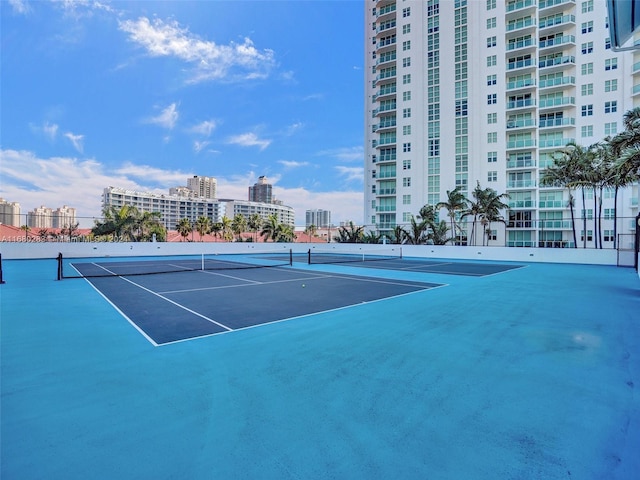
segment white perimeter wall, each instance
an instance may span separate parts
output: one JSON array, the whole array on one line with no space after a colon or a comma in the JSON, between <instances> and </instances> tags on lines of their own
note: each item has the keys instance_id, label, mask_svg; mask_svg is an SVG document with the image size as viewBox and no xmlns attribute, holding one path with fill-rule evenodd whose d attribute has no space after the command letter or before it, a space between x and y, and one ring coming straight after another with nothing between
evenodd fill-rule
<instances>
[{"instance_id":1,"label":"white perimeter wall","mask_svg":"<svg viewBox=\"0 0 640 480\"><path fill-rule=\"evenodd\" d=\"M65 258L82 257L143 256L230 253L254 253L292 249L294 253L305 253L310 248L318 250L334 250L338 252L370 252L399 247L394 245L347 244L333 243L329 244L279 243L239 243L183 242L167 243L161 242L121 243L59 242L28 243L10 242L1 242L0 250L3 260L54 258L61 252ZM404 257L418 257L442 259L489 260L527 262L573 263L580 264L617 265L617 250L532 248L459 246L402 245L402 253Z\"/></svg>"}]
</instances>

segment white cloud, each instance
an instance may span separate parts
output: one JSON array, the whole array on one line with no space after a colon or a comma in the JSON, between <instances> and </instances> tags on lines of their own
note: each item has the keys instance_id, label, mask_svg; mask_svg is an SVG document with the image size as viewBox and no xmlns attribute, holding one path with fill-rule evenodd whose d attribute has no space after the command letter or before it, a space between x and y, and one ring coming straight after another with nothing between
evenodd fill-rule
<instances>
[{"instance_id":1,"label":"white cloud","mask_svg":"<svg viewBox=\"0 0 640 480\"><path fill-rule=\"evenodd\" d=\"M179 113L177 109L177 105L175 102L163 109L159 115L146 119L145 123L151 123L170 130L173 129L179 117Z\"/></svg>"},{"instance_id":2,"label":"white cloud","mask_svg":"<svg viewBox=\"0 0 640 480\"><path fill-rule=\"evenodd\" d=\"M57 124L49 124L49 122L46 122L42 128L43 131L48 138L53 141L56 138L58 129L59 128Z\"/></svg>"},{"instance_id":3,"label":"white cloud","mask_svg":"<svg viewBox=\"0 0 640 480\"><path fill-rule=\"evenodd\" d=\"M3 179L0 189L0 196L8 201L21 203L22 214L40 205L56 208L65 205L76 208L81 222L81 227L92 227L91 217L101 217L101 198L104 188L111 186L137 191L167 194L170 187L183 185L193 173L179 170L166 170L150 166L126 163L119 167L108 169L96 159L82 159L71 157L56 157L40 158L30 151L0 150L0 175ZM303 188L279 187L280 175L268 176L268 181L274 185L274 195L296 211L296 225L304 226L306 210L319 208L331 210L333 223L350 220L358 224L362 222L363 206L363 193L359 191L312 192ZM246 174L226 178L217 176L219 198L247 199L247 188L257 181L258 176L254 171Z\"/></svg>"},{"instance_id":4,"label":"white cloud","mask_svg":"<svg viewBox=\"0 0 640 480\"><path fill-rule=\"evenodd\" d=\"M272 140L263 139L259 139L255 133L245 133L230 137L227 141L227 143L232 144L248 147L253 146L258 146L262 150L266 149L270 144Z\"/></svg>"},{"instance_id":5,"label":"white cloud","mask_svg":"<svg viewBox=\"0 0 640 480\"><path fill-rule=\"evenodd\" d=\"M211 143L208 141L195 141L194 144L194 151L197 153L201 152L204 148L208 146Z\"/></svg>"},{"instance_id":6,"label":"white cloud","mask_svg":"<svg viewBox=\"0 0 640 480\"><path fill-rule=\"evenodd\" d=\"M152 57L174 57L193 65L192 77L188 82L193 83L212 80L221 80L266 78L275 64L273 51L267 49L260 51L254 47L253 43L249 38L245 38L243 43L239 44L232 42L227 45L219 45L212 41L203 40L175 21L164 22L160 18L152 21L145 17L141 17L136 20L127 20L119 23L120 29L129 35L129 39L143 47Z\"/></svg>"},{"instance_id":7,"label":"white cloud","mask_svg":"<svg viewBox=\"0 0 640 480\"><path fill-rule=\"evenodd\" d=\"M364 179L364 169L361 167L354 167L336 166L335 168L341 176L346 177L346 181L350 182L351 181L357 181L362 182Z\"/></svg>"},{"instance_id":8,"label":"white cloud","mask_svg":"<svg viewBox=\"0 0 640 480\"><path fill-rule=\"evenodd\" d=\"M206 137L209 137L214 129L217 127L217 122L214 120L207 120L193 126L189 129L190 132L202 135Z\"/></svg>"},{"instance_id":9,"label":"white cloud","mask_svg":"<svg viewBox=\"0 0 640 480\"><path fill-rule=\"evenodd\" d=\"M304 127L304 124L301 122L296 122L286 127L284 134L286 136L291 136Z\"/></svg>"},{"instance_id":10,"label":"white cloud","mask_svg":"<svg viewBox=\"0 0 640 480\"><path fill-rule=\"evenodd\" d=\"M348 147L329 150L325 150L318 153L319 156L329 156L338 159L342 161L364 161L364 150L362 146L357 146L355 147Z\"/></svg>"},{"instance_id":11,"label":"white cloud","mask_svg":"<svg viewBox=\"0 0 640 480\"><path fill-rule=\"evenodd\" d=\"M79 153L83 153L83 143L84 135L75 135L70 132L68 132L64 134L65 137L70 140L74 147Z\"/></svg>"},{"instance_id":12,"label":"white cloud","mask_svg":"<svg viewBox=\"0 0 640 480\"><path fill-rule=\"evenodd\" d=\"M278 162L286 168L289 169L298 168L304 166L308 166L309 164L310 163L306 162L288 161L286 160L279 160Z\"/></svg>"},{"instance_id":13,"label":"white cloud","mask_svg":"<svg viewBox=\"0 0 640 480\"><path fill-rule=\"evenodd\" d=\"M9 3L15 13L23 15L27 15L31 12L31 8L28 1L24 0L9 0Z\"/></svg>"}]
</instances>

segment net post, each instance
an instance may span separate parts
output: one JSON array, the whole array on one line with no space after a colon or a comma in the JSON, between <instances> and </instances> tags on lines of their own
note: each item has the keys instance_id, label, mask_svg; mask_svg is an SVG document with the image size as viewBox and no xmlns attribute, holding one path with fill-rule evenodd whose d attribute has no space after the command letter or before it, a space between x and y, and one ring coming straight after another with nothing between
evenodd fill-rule
<instances>
[{"instance_id":1,"label":"net post","mask_svg":"<svg viewBox=\"0 0 640 480\"><path fill-rule=\"evenodd\" d=\"M3 280L2 263L2 256L0 253L0 284L5 284L5 281Z\"/></svg>"},{"instance_id":2,"label":"net post","mask_svg":"<svg viewBox=\"0 0 640 480\"><path fill-rule=\"evenodd\" d=\"M640 255L640 212L636 217L635 221L636 221L635 229L634 262L634 267L637 272L639 268L638 259Z\"/></svg>"},{"instance_id":3,"label":"net post","mask_svg":"<svg viewBox=\"0 0 640 480\"><path fill-rule=\"evenodd\" d=\"M308 256L308 264L311 264L311 249L309 249L307 254Z\"/></svg>"},{"instance_id":4,"label":"net post","mask_svg":"<svg viewBox=\"0 0 640 480\"><path fill-rule=\"evenodd\" d=\"M293 264L293 255L292 248L290 248L289 251L289 266L292 266Z\"/></svg>"},{"instance_id":5,"label":"net post","mask_svg":"<svg viewBox=\"0 0 640 480\"><path fill-rule=\"evenodd\" d=\"M399 247L399 253L400 251L399 258L401 259L403 258L402 247Z\"/></svg>"},{"instance_id":6,"label":"net post","mask_svg":"<svg viewBox=\"0 0 640 480\"><path fill-rule=\"evenodd\" d=\"M59 281L63 279L63 265L62 254L60 251L57 257L57 280Z\"/></svg>"}]
</instances>

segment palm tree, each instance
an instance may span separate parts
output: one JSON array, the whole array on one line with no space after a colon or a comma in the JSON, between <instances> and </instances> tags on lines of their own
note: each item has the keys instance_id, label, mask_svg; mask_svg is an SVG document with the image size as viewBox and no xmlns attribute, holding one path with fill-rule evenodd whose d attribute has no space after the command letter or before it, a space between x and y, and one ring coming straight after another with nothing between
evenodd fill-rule
<instances>
[{"instance_id":1,"label":"palm tree","mask_svg":"<svg viewBox=\"0 0 640 480\"><path fill-rule=\"evenodd\" d=\"M242 240L241 235L247 228L247 221L245 217L241 214L236 214L233 219L231 229L232 227L232 231L237 235L238 242Z\"/></svg>"},{"instance_id":2,"label":"palm tree","mask_svg":"<svg viewBox=\"0 0 640 480\"><path fill-rule=\"evenodd\" d=\"M317 232L317 228L316 225L312 224L310 224L305 228L304 233L310 236L310 237L314 237L315 236Z\"/></svg>"},{"instance_id":3,"label":"palm tree","mask_svg":"<svg viewBox=\"0 0 640 480\"><path fill-rule=\"evenodd\" d=\"M343 226L339 227L338 232L338 236L334 237L334 241L341 243L362 243L362 238L364 234L364 227L362 226L356 227L352 221L350 221L347 229L347 226Z\"/></svg>"},{"instance_id":4,"label":"palm tree","mask_svg":"<svg viewBox=\"0 0 640 480\"><path fill-rule=\"evenodd\" d=\"M295 237L295 233L293 228L290 224L278 223L277 229L276 236L274 240L276 242L282 242L286 243L289 242L293 242Z\"/></svg>"},{"instance_id":5,"label":"palm tree","mask_svg":"<svg viewBox=\"0 0 640 480\"><path fill-rule=\"evenodd\" d=\"M446 221L442 220L438 223L432 222L430 226L430 231L427 237L427 241L429 241L435 245L444 245L451 241L455 238L447 236L449 229L447 225Z\"/></svg>"},{"instance_id":6,"label":"palm tree","mask_svg":"<svg viewBox=\"0 0 640 480\"><path fill-rule=\"evenodd\" d=\"M400 225L396 225L391 234L387 234L387 238L388 238L391 244L396 244L400 245L406 243L406 237L408 236L408 232Z\"/></svg>"},{"instance_id":7,"label":"palm tree","mask_svg":"<svg viewBox=\"0 0 640 480\"><path fill-rule=\"evenodd\" d=\"M255 240L257 243L257 233L260 228L261 228L262 224L262 219L260 215L256 213L250 215L247 222L247 226L250 232L256 233L255 234Z\"/></svg>"},{"instance_id":8,"label":"palm tree","mask_svg":"<svg viewBox=\"0 0 640 480\"><path fill-rule=\"evenodd\" d=\"M418 245L426 243L428 234L429 224L430 221L428 219L424 219L419 222L418 223L412 214L410 221L410 228L408 232L406 232L406 243L413 245Z\"/></svg>"},{"instance_id":9,"label":"palm tree","mask_svg":"<svg viewBox=\"0 0 640 480\"><path fill-rule=\"evenodd\" d=\"M193 230L193 228L189 219L187 218L182 218L175 227L178 232L182 237L182 241L184 241L189 235Z\"/></svg>"},{"instance_id":10,"label":"palm tree","mask_svg":"<svg viewBox=\"0 0 640 480\"><path fill-rule=\"evenodd\" d=\"M264 239L265 241L269 240L276 241L278 234L278 227L280 223L276 214L270 214L267 218L263 223L262 228L260 234Z\"/></svg>"},{"instance_id":11,"label":"palm tree","mask_svg":"<svg viewBox=\"0 0 640 480\"><path fill-rule=\"evenodd\" d=\"M490 232L491 224L496 221L505 223L504 217L500 214L500 210L504 210L508 208L508 205L503 202L502 199L508 199L509 195L505 193L499 194L494 190L490 188L484 188L481 198L482 199L481 203L480 222L484 225L483 246L485 237L488 245L490 237Z\"/></svg>"},{"instance_id":12,"label":"palm tree","mask_svg":"<svg viewBox=\"0 0 640 480\"><path fill-rule=\"evenodd\" d=\"M362 242L368 244L378 244L381 242L382 236L380 233L376 231L370 230L364 234L362 238Z\"/></svg>"},{"instance_id":13,"label":"palm tree","mask_svg":"<svg viewBox=\"0 0 640 480\"><path fill-rule=\"evenodd\" d=\"M29 240L28 239L31 228L27 225L23 225L19 228L25 232L25 241Z\"/></svg>"},{"instance_id":14,"label":"palm tree","mask_svg":"<svg viewBox=\"0 0 640 480\"><path fill-rule=\"evenodd\" d=\"M219 237L223 227L221 222L214 222L211 227L211 231L216 238Z\"/></svg>"},{"instance_id":15,"label":"palm tree","mask_svg":"<svg viewBox=\"0 0 640 480\"><path fill-rule=\"evenodd\" d=\"M228 242L233 240L232 220L224 214L221 220L221 233L224 240Z\"/></svg>"},{"instance_id":16,"label":"palm tree","mask_svg":"<svg viewBox=\"0 0 640 480\"><path fill-rule=\"evenodd\" d=\"M447 200L436 204L436 209L445 208L450 219L452 235L455 244L458 244L458 230L456 222L456 216L463 210L466 205L466 198L462 192L460 187L456 187L453 191L446 191Z\"/></svg>"},{"instance_id":17,"label":"palm tree","mask_svg":"<svg viewBox=\"0 0 640 480\"><path fill-rule=\"evenodd\" d=\"M201 216L196 219L195 226L196 231L199 233L201 243L203 240L203 236L211 232L212 226L212 222L210 218L205 216Z\"/></svg>"},{"instance_id":18,"label":"palm tree","mask_svg":"<svg viewBox=\"0 0 640 480\"><path fill-rule=\"evenodd\" d=\"M103 210L104 221L100 221L96 220L91 232L97 236L107 236L111 235L117 239L124 241L134 241L136 238L134 231L139 223L140 214L137 208L131 205L124 205L120 207L110 205Z\"/></svg>"},{"instance_id":19,"label":"palm tree","mask_svg":"<svg viewBox=\"0 0 640 480\"><path fill-rule=\"evenodd\" d=\"M43 229L39 229L37 233L41 241L44 242L48 241L50 233L48 229L46 228L41 228Z\"/></svg>"},{"instance_id":20,"label":"palm tree","mask_svg":"<svg viewBox=\"0 0 640 480\"><path fill-rule=\"evenodd\" d=\"M615 136L611 141L615 150L619 153L619 157L616 163L615 168L619 171L619 175L623 178L636 178L640 177L640 107L635 107L625 113L623 118L624 130Z\"/></svg>"},{"instance_id":21,"label":"palm tree","mask_svg":"<svg viewBox=\"0 0 640 480\"><path fill-rule=\"evenodd\" d=\"M480 215L482 207L482 197L485 191L480 187L479 180L472 194L475 201L467 200L467 207L462 213L461 218L464 218L468 216L473 216L472 228L471 233L471 245L475 245L476 241L475 240L476 232L475 228L477 223L478 215Z\"/></svg>"}]
</instances>

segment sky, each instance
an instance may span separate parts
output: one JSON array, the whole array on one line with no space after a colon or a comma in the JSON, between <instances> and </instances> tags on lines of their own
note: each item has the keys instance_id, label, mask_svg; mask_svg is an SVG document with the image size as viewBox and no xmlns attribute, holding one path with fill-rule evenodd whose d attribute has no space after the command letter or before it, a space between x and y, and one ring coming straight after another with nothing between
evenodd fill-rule
<instances>
[{"instance_id":1,"label":"sky","mask_svg":"<svg viewBox=\"0 0 640 480\"><path fill-rule=\"evenodd\" d=\"M330 209L334 225L344 221L363 222L363 144L364 140L363 3L357 0L307 1L142 1L0 0L0 197L9 202L20 202L22 215L42 205L55 209L64 205L76 208L78 217L100 217L102 189L111 186L166 195L171 187L186 185L187 178L196 175L216 177L219 198L248 199L248 188L263 174L273 186L274 197L295 209L296 225L304 227L306 209ZM82 226L92 226L93 221L79 218Z\"/></svg>"}]
</instances>

